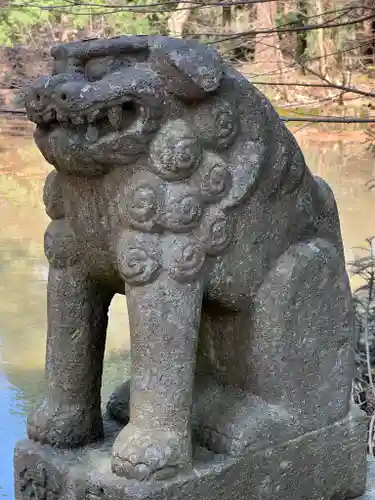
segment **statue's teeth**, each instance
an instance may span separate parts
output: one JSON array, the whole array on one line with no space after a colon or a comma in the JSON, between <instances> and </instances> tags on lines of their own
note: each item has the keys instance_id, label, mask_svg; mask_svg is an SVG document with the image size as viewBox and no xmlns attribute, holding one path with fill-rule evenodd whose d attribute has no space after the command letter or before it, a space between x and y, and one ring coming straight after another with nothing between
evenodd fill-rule
<instances>
[{"instance_id":1,"label":"statue's teeth","mask_svg":"<svg viewBox=\"0 0 375 500\"><path fill-rule=\"evenodd\" d=\"M108 119L110 123L116 130L120 130L121 128L123 118L123 114L121 106L117 106L110 108L108 111Z\"/></svg>"},{"instance_id":2,"label":"statue's teeth","mask_svg":"<svg viewBox=\"0 0 375 500\"><path fill-rule=\"evenodd\" d=\"M56 121L56 111L53 109L48 109L46 113L44 114L43 119L43 120L47 122L52 121Z\"/></svg>"},{"instance_id":3,"label":"statue's teeth","mask_svg":"<svg viewBox=\"0 0 375 500\"><path fill-rule=\"evenodd\" d=\"M66 125L68 124L68 116L59 112L56 113L56 117L57 121L61 124Z\"/></svg>"},{"instance_id":4,"label":"statue's teeth","mask_svg":"<svg viewBox=\"0 0 375 500\"><path fill-rule=\"evenodd\" d=\"M76 125L80 125L84 124L85 121L83 116L76 116L71 118L73 124Z\"/></svg>"},{"instance_id":5,"label":"statue's teeth","mask_svg":"<svg viewBox=\"0 0 375 500\"><path fill-rule=\"evenodd\" d=\"M98 128L93 125L90 124L87 129L86 134L85 136L88 141L93 143L94 142L98 139L99 135Z\"/></svg>"},{"instance_id":6,"label":"statue's teeth","mask_svg":"<svg viewBox=\"0 0 375 500\"><path fill-rule=\"evenodd\" d=\"M87 117L88 123L94 123L97 117L99 116L100 112L99 110L95 110L91 112L90 112Z\"/></svg>"}]
</instances>

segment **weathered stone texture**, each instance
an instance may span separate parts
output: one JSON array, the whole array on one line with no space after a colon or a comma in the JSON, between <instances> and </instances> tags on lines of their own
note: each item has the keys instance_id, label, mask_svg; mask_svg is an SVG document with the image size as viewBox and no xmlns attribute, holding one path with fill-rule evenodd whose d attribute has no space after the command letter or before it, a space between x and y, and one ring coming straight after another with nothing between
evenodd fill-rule
<instances>
[{"instance_id":1,"label":"weathered stone texture","mask_svg":"<svg viewBox=\"0 0 375 500\"><path fill-rule=\"evenodd\" d=\"M362 496L358 497L358 500L375 500L375 461L374 457L370 457L368 458L367 467L367 480L366 491Z\"/></svg>"},{"instance_id":2,"label":"weathered stone texture","mask_svg":"<svg viewBox=\"0 0 375 500\"><path fill-rule=\"evenodd\" d=\"M214 454L199 446L195 451L193 469L166 481L140 482L119 477L111 473L110 450L116 431L112 423L104 443L82 449L66 451L55 449L25 440L19 443L15 456L15 462L20 474L16 481L17 491L36 491L39 498L43 498L46 490L52 500L95 500L99 498L114 500L207 500L237 499L256 500L262 499L279 500L342 500L357 497L364 489L366 462L362 442L365 438L363 417L356 408L348 417L332 425L304 435L294 440L258 450L254 449L241 458ZM32 497L18 493L16 500ZM25 476L35 478L32 483ZM375 498L370 496L366 500Z\"/></svg>"},{"instance_id":3,"label":"weathered stone texture","mask_svg":"<svg viewBox=\"0 0 375 500\"><path fill-rule=\"evenodd\" d=\"M16 474L25 492L37 481L47 483L44 472L22 464L28 449L31 463L42 452L57 468L46 494L60 499L54 482L65 466L71 481L73 471L69 457L101 457L100 448L80 449L103 438L100 392L108 309L114 293L127 294L131 340L132 378L117 389L108 406L109 414L127 425L105 442L114 444L105 455L105 469L98 491L80 494L72 485L72 498L183 498L178 495L195 498L307 498L347 499L364 491L365 424L350 412L351 383L353 375L355 337L351 293L345 267L339 221L334 196L326 183L309 172L298 144L265 97L212 50L193 41L141 36L77 42L53 48L54 73L38 81L24 93L28 117L37 124L34 138L42 154L56 169L47 177L43 200L52 220L45 233L45 253L50 265L48 288L48 327L45 396L28 418L28 437L39 444L21 444L16 456ZM90 477L99 477L96 462L83 468ZM203 466L193 452L196 446L207 455ZM79 451L53 451L49 447ZM317 487L317 477L325 486Z\"/></svg>"}]
</instances>

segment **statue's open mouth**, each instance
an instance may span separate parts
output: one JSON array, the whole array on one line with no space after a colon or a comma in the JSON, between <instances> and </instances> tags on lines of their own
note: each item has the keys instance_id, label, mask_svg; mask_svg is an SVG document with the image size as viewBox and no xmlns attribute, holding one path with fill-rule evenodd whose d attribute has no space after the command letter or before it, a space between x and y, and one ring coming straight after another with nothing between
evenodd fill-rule
<instances>
[{"instance_id":1,"label":"statue's open mouth","mask_svg":"<svg viewBox=\"0 0 375 500\"><path fill-rule=\"evenodd\" d=\"M85 140L89 143L94 143L108 135L123 131L131 132L132 129L137 128L137 124L140 125L139 121L143 122L147 120L147 111L140 104L137 100L129 97L124 97L120 101L93 106L78 114L60 112L51 106L44 114L42 120L39 120L38 127L40 132L48 134L57 128L61 128L65 129L73 134L77 134L81 140Z\"/></svg>"},{"instance_id":2,"label":"statue's open mouth","mask_svg":"<svg viewBox=\"0 0 375 500\"><path fill-rule=\"evenodd\" d=\"M33 135L37 145L46 159L57 168L79 175L98 175L115 165L127 165L146 152L149 143L160 126L164 115L165 91L164 82L156 72L144 66L132 66L125 69L108 75L97 81L89 82L80 75L75 78L69 74L57 74L48 79L38 81L29 90L24 104L29 118L38 125Z\"/></svg>"}]
</instances>

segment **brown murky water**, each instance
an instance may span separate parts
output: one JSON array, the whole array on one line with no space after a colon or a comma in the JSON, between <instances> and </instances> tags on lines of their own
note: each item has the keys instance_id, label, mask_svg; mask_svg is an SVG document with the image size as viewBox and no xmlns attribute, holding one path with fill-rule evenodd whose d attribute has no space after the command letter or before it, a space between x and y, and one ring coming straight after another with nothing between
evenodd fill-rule
<instances>
[{"instance_id":1,"label":"brown murky water","mask_svg":"<svg viewBox=\"0 0 375 500\"><path fill-rule=\"evenodd\" d=\"M38 398L43 386L43 373L46 326L45 322L47 265L43 253L43 233L48 221L42 202L42 191L44 179L51 167L44 161L31 140L20 137L0 136L0 211L1 215L0 238L0 453L3 462L0 471L0 497L13 498L12 454L15 441L25 435L25 417L30 407ZM366 238L375 234L374 192L369 192L365 184L375 176L374 157L360 141L351 142L350 138L338 135L332 140L327 140L327 135L296 134L310 168L330 183L336 196L339 208L347 260L351 260L356 253L355 247L363 246ZM124 378L128 368L125 354L129 345L128 327L125 300L121 297L116 297L111 307L109 336L107 349L103 391L106 396L115 385Z\"/></svg>"}]
</instances>

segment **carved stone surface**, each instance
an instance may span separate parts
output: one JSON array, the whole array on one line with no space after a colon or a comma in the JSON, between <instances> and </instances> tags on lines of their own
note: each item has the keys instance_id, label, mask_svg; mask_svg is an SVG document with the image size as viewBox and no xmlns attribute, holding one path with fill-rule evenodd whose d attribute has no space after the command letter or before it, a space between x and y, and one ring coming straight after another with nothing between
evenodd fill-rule
<instances>
[{"instance_id":1,"label":"carved stone surface","mask_svg":"<svg viewBox=\"0 0 375 500\"><path fill-rule=\"evenodd\" d=\"M54 488L58 495L47 497L56 500L96 500L100 499L121 500L218 500L236 498L247 500L257 500L265 498L275 500L339 500L356 497L363 489L366 458L362 452L363 448L358 438L365 438L362 416L356 408L346 418L328 426L281 444L252 450L241 458L227 455L216 455L199 446L195 448L193 458L193 469L166 480L156 480L140 482L117 476L111 473L111 447L118 430L114 425L105 423L107 438L103 443L75 450L65 451L25 440L18 444L15 454L16 469L22 470L26 463L30 471L42 466L54 479ZM374 500L375 469L372 458L368 458L369 475L367 488L362 500ZM20 480L16 475L16 500L27 500L18 487ZM360 455L361 461L353 460Z\"/></svg>"},{"instance_id":2,"label":"carved stone surface","mask_svg":"<svg viewBox=\"0 0 375 500\"><path fill-rule=\"evenodd\" d=\"M367 479L366 492L360 497L358 497L358 500L375 500L375 461L373 457L369 457L368 459L367 468Z\"/></svg>"},{"instance_id":3,"label":"carved stone surface","mask_svg":"<svg viewBox=\"0 0 375 500\"><path fill-rule=\"evenodd\" d=\"M61 498L62 488L62 484L55 483L58 476L54 470L52 471L48 465L44 466L43 461L27 461L22 465L20 465L19 473L16 479L17 488L16 493L17 497L27 500L57 500Z\"/></svg>"},{"instance_id":4,"label":"carved stone surface","mask_svg":"<svg viewBox=\"0 0 375 500\"><path fill-rule=\"evenodd\" d=\"M37 124L34 138L41 152L56 169L46 180L44 199L48 215L53 219L46 231L45 250L50 265L48 287L48 332L46 366L46 395L28 418L29 440L44 444L43 453L71 472L70 455L96 457L101 448L81 448L103 438L100 392L108 309L114 293L126 294L131 334L132 379L116 390L108 406L109 415L128 424L107 438L104 481L92 488L82 480L83 494L71 485L73 498L180 498L175 486L185 484L191 498L282 498L305 499L314 490L314 498L346 499L363 492L365 481L365 422L349 412L355 340L351 293L345 267L338 215L333 194L324 181L311 175L297 143L266 98L212 49L194 42L161 37L138 36L75 42L53 48L55 64L52 76L40 80L26 91L25 104L29 118ZM31 464L24 463L16 454L16 477ZM193 450L210 450L202 464ZM30 460L41 450L29 441ZM100 462L85 466L96 477ZM326 489L316 487L317 476Z\"/></svg>"}]
</instances>

